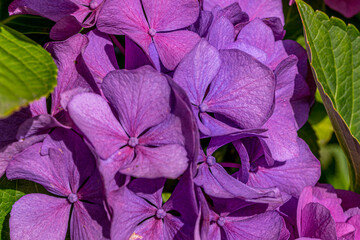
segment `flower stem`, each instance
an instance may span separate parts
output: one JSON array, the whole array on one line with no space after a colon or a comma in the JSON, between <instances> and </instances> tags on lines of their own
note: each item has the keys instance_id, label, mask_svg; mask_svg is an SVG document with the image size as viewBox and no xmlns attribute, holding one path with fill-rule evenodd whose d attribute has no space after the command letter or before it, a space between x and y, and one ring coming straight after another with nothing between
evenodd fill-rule
<instances>
[{"instance_id":1,"label":"flower stem","mask_svg":"<svg viewBox=\"0 0 360 240\"><path fill-rule=\"evenodd\" d=\"M124 48L114 35L109 35L111 39L114 43L119 49L122 54L125 55L125 50Z\"/></svg>"}]
</instances>

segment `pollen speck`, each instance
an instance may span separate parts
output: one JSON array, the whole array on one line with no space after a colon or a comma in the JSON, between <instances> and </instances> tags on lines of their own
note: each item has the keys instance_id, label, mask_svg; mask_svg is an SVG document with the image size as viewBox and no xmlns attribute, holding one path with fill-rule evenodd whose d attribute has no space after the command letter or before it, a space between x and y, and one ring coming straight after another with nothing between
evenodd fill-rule
<instances>
[{"instance_id":1,"label":"pollen speck","mask_svg":"<svg viewBox=\"0 0 360 240\"><path fill-rule=\"evenodd\" d=\"M139 235L138 236L135 232L130 236L129 240L132 240L143 239L143 237Z\"/></svg>"}]
</instances>

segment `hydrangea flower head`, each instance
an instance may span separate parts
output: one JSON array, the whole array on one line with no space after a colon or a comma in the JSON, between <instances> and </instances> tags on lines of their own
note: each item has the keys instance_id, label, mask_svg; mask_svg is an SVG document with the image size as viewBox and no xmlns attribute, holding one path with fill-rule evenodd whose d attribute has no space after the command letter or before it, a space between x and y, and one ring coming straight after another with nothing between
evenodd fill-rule
<instances>
[{"instance_id":1,"label":"hydrangea flower head","mask_svg":"<svg viewBox=\"0 0 360 240\"><path fill-rule=\"evenodd\" d=\"M190 107L180 99L169 84L170 79L159 73L149 66L145 66L136 70L119 70L111 72L106 76L102 84L102 90L111 107L101 96L91 93L85 93L77 95L70 101L68 108L71 118L88 139L101 160L101 166L105 169L102 173L112 179L119 169L121 173L137 177L154 178L162 177L175 178L179 176L186 170L189 160L185 142L191 141L196 131L192 119ZM185 127L187 132L185 140L183 133Z\"/></svg>"}]
</instances>

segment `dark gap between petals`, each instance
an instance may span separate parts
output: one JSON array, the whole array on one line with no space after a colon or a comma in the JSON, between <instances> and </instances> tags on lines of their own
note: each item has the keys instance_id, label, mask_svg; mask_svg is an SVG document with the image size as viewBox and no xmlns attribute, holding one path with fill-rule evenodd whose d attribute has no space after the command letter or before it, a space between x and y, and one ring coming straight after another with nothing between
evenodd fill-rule
<instances>
[{"instance_id":1,"label":"dark gap between petals","mask_svg":"<svg viewBox=\"0 0 360 240\"><path fill-rule=\"evenodd\" d=\"M148 217L143 220L136 225L138 226L140 225L149 219L153 218L156 216L154 215L149 217Z\"/></svg>"},{"instance_id":2,"label":"dark gap between petals","mask_svg":"<svg viewBox=\"0 0 360 240\"><path fill-rule=\"evenodd\" d=\"M149 28L151 28L150 24L149 23L148 16L147 18L146 12L143 5L143 1L141 0L140 0L143 13L147 22Z\"/></svg>"},{"instance_id":3,"label":"dark gap between petals","mask_svg":"<svg viewBox=\"0 0 360 240\"><path fill-rule=\"evenodd\" d=\"M84 181L79 187L77 191L78 193L81 189L87 182L90 178L90 177L91 176L87 177ZM73 190L72 188L72 192L75 192ZM70 187L71 189L71 186Z\"/></svg>"},{"instance_id":4,"label":"dark gap between petals","mask_svg":"<svg viewBox=\"0 0 360 240\"><path fill-rule=\"evenodd\" d=\"M178 211L174 210L171 210L166 213L169 213L174 216L179 217L181 217L181 215Z\"/></svg>"}]
</instances>

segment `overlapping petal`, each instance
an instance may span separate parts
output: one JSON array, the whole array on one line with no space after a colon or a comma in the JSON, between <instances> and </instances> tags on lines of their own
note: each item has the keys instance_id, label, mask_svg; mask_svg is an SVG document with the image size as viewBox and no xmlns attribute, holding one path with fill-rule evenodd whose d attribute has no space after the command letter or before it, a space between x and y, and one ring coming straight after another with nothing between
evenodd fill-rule
<instances>
[{"instance_id":1,"label":"overlapping petal","mask_svg":"<svg viewBox=\"0 0 360 240\"><path fill-rule=\"evenodd\" d=\"M157 125L166 119L170 111L170 89L167 78L159 73L149 66L145 66L136 70L120 70L111 72L106 76L102 85L102 89L105 96L117 111L121 123L127 133L132 137L137 137L147 129Z\"/></svg>"},{"instance_id":2,"label":"overlapping petal","mask_svg":"<svg viewBox=\"0 0 360 240\"><path fill-rule=\"evenodd\" d=\"M11 230L10 233L11 239L19 240L24 239L49 239L60 240L65 239L67 230L68 221L70 213L71 204L64 198L58 198L42 194L29 194L24 196L13 205L10 220L10 226Z\"/></svg>"},{"instance_id":3,"label":"overlapping petal","mask_svg":"<svg viewBox=\"0 0 360 240\"><path fill-rule=\"evenodd\" d=\"M76 96L69 102L68 109L69 113L73 121L86 136L97 152L102 159L107 159L119 148L127 144L128 137L118 121L114 116L109 106L101 96L91 93L84 93Z\"/></svg>"}]
</instances>

